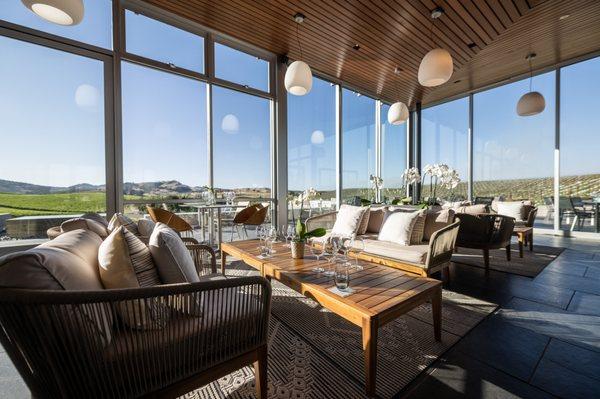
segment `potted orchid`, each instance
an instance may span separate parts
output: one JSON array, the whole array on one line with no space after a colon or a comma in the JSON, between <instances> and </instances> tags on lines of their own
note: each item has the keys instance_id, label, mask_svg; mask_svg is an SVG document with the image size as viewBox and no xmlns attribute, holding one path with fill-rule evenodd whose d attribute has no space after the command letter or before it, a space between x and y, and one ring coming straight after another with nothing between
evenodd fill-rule
<instances>
[{"instance_id":1,"label":"potted orchid","mask_svg":"<svg viewBox=\"0 0 600 399\"><path fill-rule=\"evenodd\" d=\"M451 190L457 187L461 180L460 179L457 171L444 164L434 164L432 165L428 164L423 168L422 185L423 187L426 176L429 176L429 182L430 186L429 191L429 197L426 198L424 202L428 205L435 205L437 201L437 192L438 184L442 187Z\"/></svg>"},{"instance_id":2,"label":"potted orchid","mask_svg":"<svg viewBox=\"0 0 600 399\"><path fill-rule=\"evenodd\" d=\"M306 223L302 221L302 216L304 203L318 196L317 192L314 188L310 188L296 196L291 198L291 206L292 220L295 227L295 235L292 240L291 246L292 258L296 259L300 259L304 257L304 250L307 239L313 237L321 237L326 234L326 230L323 228L318 228L307 232ZM297 218L295 217L294 210L294 205L299 205L299 213Z\"/></svg>"},{"instance_id":3,"label":"potted orchid","mask_svg":"<svg viewBox=\"0 0 600 399\"><path fill-rule=\"evenodd\" d=\"M403 172L401 177L403 185L400 192L406 193L407 187L421 180L421 176L418 168L412 167L407 169ZM408 204L412 201L410 197L406 197L398 201L404 204Z\"/></svg>"},{"instance_id":4,"label":"potted orchid","mask_svg":"<svg viewBox=\"0 0 600 399\"><path fill-rule=\"evenodd\" d=\"M371 186L373 190L373 199L372 203L376 202L378 197L378 193L383 187L383 180L381 177L377 176L371 174L369 178L370 182L371 182Z\"/></svg>"}]
</instances>

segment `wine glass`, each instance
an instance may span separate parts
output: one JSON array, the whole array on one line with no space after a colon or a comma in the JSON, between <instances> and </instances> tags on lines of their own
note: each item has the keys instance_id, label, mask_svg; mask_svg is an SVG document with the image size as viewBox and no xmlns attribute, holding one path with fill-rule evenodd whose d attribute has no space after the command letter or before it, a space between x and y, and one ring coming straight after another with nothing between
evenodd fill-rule
<instances>
[{"instance_id":1,"label":"wine glass","mask_svg":"<svg viewBox=\"0 0 600 399\"><path fill-rule=\"evenodd\" d=\"M270 253L274 253L277 251L272 248L274 244L278 242L278 233L276 228L272 226L272 227L268 229L267 234L267 241L269 241L271 250Z\"/></svg>"},{"instance_id":2,"label":"wine glass","mask_svg":"<svg viewBox=\"0 0 600 399\"><path fill-rule=\"evenodd\" d=\"M324 242L325 248L326 257L328 261L328 266L323 274L327 276L334 276L334 268L337 258L339 250L340 237L336 235L332 235Z\"/></svg>"},{"instance_id":3,"label":"wine glass","mask_svg":"<svg viewBox=\"0 0 600 399\"><path fill-rule=\"evenodd\" d=\"M285 230L286 247L291 247L291 245L290 243L293 238L295 234L295 226L292 224L288 224Z\"/></svg>"},{"instance_id":4,"label":"wine glass","mask_svg":"<svg viewBox=\"0 0 600 399\"><path fill-rule=\"evenodd\" d=\"M358 264L359 254L364 251L365 247L364 241L362 237L358 236L355 236L352 243L352 249L355 255L355 265L354 267L358 270L362 270L365 268L364 267Z\"/></svg>"},{"instance_id":5,"label":"wine glass","mask_svg":"<svg viewBox=\"0 0 600 399\"><path fill-rule=\"evenodd\" d=\"M320 257L323 256L324 252L324 245L314 242L316 241L311 241L310 249L312 254L316 257L318 263L319 261L320 263ZM318 265L318 266L314 267L312 270L318 273L322 273L326 270L323 267Z\"/></svg>"}]
</instances>

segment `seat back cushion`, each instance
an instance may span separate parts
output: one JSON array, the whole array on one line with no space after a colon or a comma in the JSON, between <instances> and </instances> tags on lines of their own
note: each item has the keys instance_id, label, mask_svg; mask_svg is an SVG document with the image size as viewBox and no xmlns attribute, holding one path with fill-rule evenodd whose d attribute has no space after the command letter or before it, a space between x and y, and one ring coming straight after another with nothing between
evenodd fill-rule
<instances>
[{"instance_id":1,"label":"seat back cushion","mask_svg":"<svg viewBox=\"0 0 600 399\"><path fill-rule=\"evenodd\" d=\"M358 229L356 233L356 234L360 235L364 235L367 231L370 215L370 206L366 206L368 207L364 207L364 209Z\"/></svg>"},{"instance_id":2,"label":"seat back cushion","mask_svg":"<svg viewBox=\"0 0 600 399\"><path fill-rule=\"evenodd\" d=\"M498 202L497 207L498 205L498 214L515 218L517 220L523 220L524 206L523 201L507 201L503 202Z\"/></svg>"},{"instance_id":3,"label":"seat back cushion","mask_svg":"<svg viewBox=\"0 0 600 399\"><path fill-rule=\"evenodd\" d=\"M427 210L423 236L423 241L429 241L434 232L453 223L455 214L455 211L452 209L444 209L440 210Z\"/></svg>"},{"instance_id":4,"label":"seat back cushion","mask_svg":"<svg viewBox=\"0 0 600 399\"><path fill-rule=\"evenodd\" d=\"M81 218L93 220L103 225L108 228L109 223L107 219L99 214L94 212L90 212L82 215Z\"/></svg>"},{"instance_id":5,"label":"seat back cushion","mask_svg":"<svg viewBox=\"0 0 600 399\"><path fill-rule=\"evenodd\" d=\"M332 229L332 234L337 235L350 236L356 234L359 228L364 212L370 210L368 208L343 204L338 211L335 223Z\"/></svg>"},{"instance_id":6,"label":"seat back cushion","mask_svg":"<svg viewBox=\"0 0 600 399\"><path fill-rule=\"evenodd\" d=\"M417 212L418 214L411 235L410 241L410 245L418 245L422 244L424 232L426 217L426 212L428 212L424 209Z\"/></svg>"},{"instance_id":7,"label":"seat back cushion","mask_svg":"<svg viewBox=\"0 0 600 399\"><path fill-rule=\"evenodd\" d=\"M147 246L137 237L123 226L119 226L108 236L100 246L98 256L100 269L100 276L104 287L108 289L119 288L132 288L156 286L161 284L157 269ZM118 310L123 322L133 328L146 329L162 328L166 321L162 314L162 305L154 301L132 301L128 304L123 303Z\"/></svg>"},{"instance_id":8,"label":"seat back cushion","mask_svg":"<svg viewBox=\"0 0 600 399\"><path fill-rule=\"evenodd\" d=\"M488 205L484 204L474 204L476 205L460 206L462 207L453 208L456 213L463 213L473 215L477 215L482 214L489 213L489 209Z\"/></svg>"},{"instance_id":9,"label":"seat back cushion","mask_svg":"<svg viewBox=\"0 0 600 399\"><path fill-rule=\"evenodd\" d=\"M81 229L67 232L53 240L26 251L10 254L0 259L0 287L42 290L76 290L95 291L103 289L98 270L97 261L98 249L102 241L98 235L88 230ZM93 339L98 339L104 346L110 342L113 319L111 312L88 312L80 308L74 307L69 311L74 312L76 318L82 321L91 328L83 327L79 334L84 334Z\"/></svg>"},{"instance_id":10,"label":"seat back cushion","mask_svg":"<svg viewBox=\"0 0 600 399\"><path fill-rule=\"evenodd\" d=\"M149 244L150 252L158 270L159 277L164 284L189 283L200 281L195 265L190 253L182 240L176 232L165 224L158 222L150 237Z\"/></svg>"},{"instance_id":11,"label":"seat back cushion","mask_svg":"<svg viewBox=\"0 0 600 399\"><path fill-rule=\"evenodd\" d=\"M380 207L382 208L370 209L369 214L369 219L367 227L366 233L373 233L378 234L380 231L385 217L386 211L386 207Z\"/></svg>"},{"instance_id":12,"label":"seat back cushion","mask_svg":"<svg viewBox=\"0 0 600 399\"><path fill-rule=\"evenodd\" d=\"M109 234L107 227L100 223L92 219L82 218L74 218L66 221L61 224L61 231L64 232L81 229L89 230L97 234L102 238L106 238Z\"/></svg>"},{"instance_id":13,"label":"seat back cushion","mask_svg":"<svg viewBox=\"0 0 600 399\"><path fill-rule=\"evenodd\" d=\"M421 211L416 212L393 212L387 214L384 222L378 237L379 241L387 241L403 245L410 245L411 236L415 224Z\"/></svg>"},{"instance_id":14,"label":"seat back cushion","mask_svg":"<svg viewBox=\"0 0 600 399\"><path fill-rule=\"evenodd\" d=\"M122 226L124 227L138 237L140 234L136 223L128 217L120 213L115 213L112 217L109 223L108 229L111 233L119 227Z\"/></svg>"},{"instance_id":15,"label":"seat back cushion","mask_svg":"<svg viewBox=\"0 0 600 399\"><path fill-rule=\"evenodd\" d=\"M142 218L138 220L137 225L138 231L140 236L143 237L150 237L156 225L156 223L150 219Z\"/></svg>"}]
</instances>

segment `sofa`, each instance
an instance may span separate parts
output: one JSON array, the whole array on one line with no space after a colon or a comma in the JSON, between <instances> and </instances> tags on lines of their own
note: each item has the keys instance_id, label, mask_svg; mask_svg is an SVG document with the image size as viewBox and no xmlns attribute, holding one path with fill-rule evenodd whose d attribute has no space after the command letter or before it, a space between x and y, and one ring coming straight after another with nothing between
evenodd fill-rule
<instances>
[{"instance_id":1,"label":"sofa","mask_svg":"<svg viewBox=\"0 0 600 399\"><path fill-rule=\"evenodd\" d=\"M188 241L187 246L199 277L192 283L166 284L136 288L105 289L101 253L111 236L103 238L90 229L82 228L63 232L52 240L26 251L0 257L0 342L35 397L68 397L77 398L112 397L129 398L145 396L172 397L182 395L246 365L255 363L258 397L266 397L266 377L267 343L271 288L267 280L261 277L224 278L216 276L216 264L213 249ZM123 227L119 227L110 234L123 233ZM156 324L145 323L151 315Z\"/></svg>"},{"instance_id":2,"label":"sofa","mask_svg":"<svg viewBox=\"0 0 600 399\"><path fill-rule=\"evenodd\" d=\"M357 232L357 236L362 237L364 244L364 249L357 254L360 259L399 269L422 276L430 276L434 273L447 271L454 248L458 232L459 222L455 221L453 210L422 210L425 216L423 222L423 235L421 240L405 245L380 239L380 233L389 216L397 212L420 212L410 208L400 207L364 207L368 219L367 228L362 231ZM327 240L332 233L339 211L335 211L307 218L306 225L308 231L318 228L326 228L327 234L319 240ZM343 208L350 205L342 205ZM450 277L447 272L446 278Z\"/></svg>"}]
</instances>

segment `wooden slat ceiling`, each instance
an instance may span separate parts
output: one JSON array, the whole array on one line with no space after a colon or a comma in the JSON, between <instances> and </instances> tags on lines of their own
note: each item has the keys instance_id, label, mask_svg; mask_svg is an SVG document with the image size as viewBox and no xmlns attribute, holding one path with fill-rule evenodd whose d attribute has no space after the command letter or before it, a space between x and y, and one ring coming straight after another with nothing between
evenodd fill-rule
<instances>
[{"instance_id":1,"label":"wooden slat ceiling","mask_svg":"<svg viewBox=\"0 0 600 399\"><path fill-rule=\"evenodd\" d=\"M529 70L524 55L533 50L538 56L534 61L535 70L569 59L600 50L600 1L596 0L311 0L219 0L145 0L146 2L210 28L280 55L286 54L292 59L301 59L293 15L298 11L308 17L300 27L302 57L314 70L341 80L358 89L389 101L402 100L411 107L419 100L426 104L521 75ZM420 59L435 46L445 47L453 56L455 73L449 82L436 88L424 88L418 84L417 75ZM442 7L446 13L432 25L430 12L437 7ZM393 73L396 67L403 69L398 77ZM359 51L353 48L358 43Z\"/></svg>"}]
</instances>

